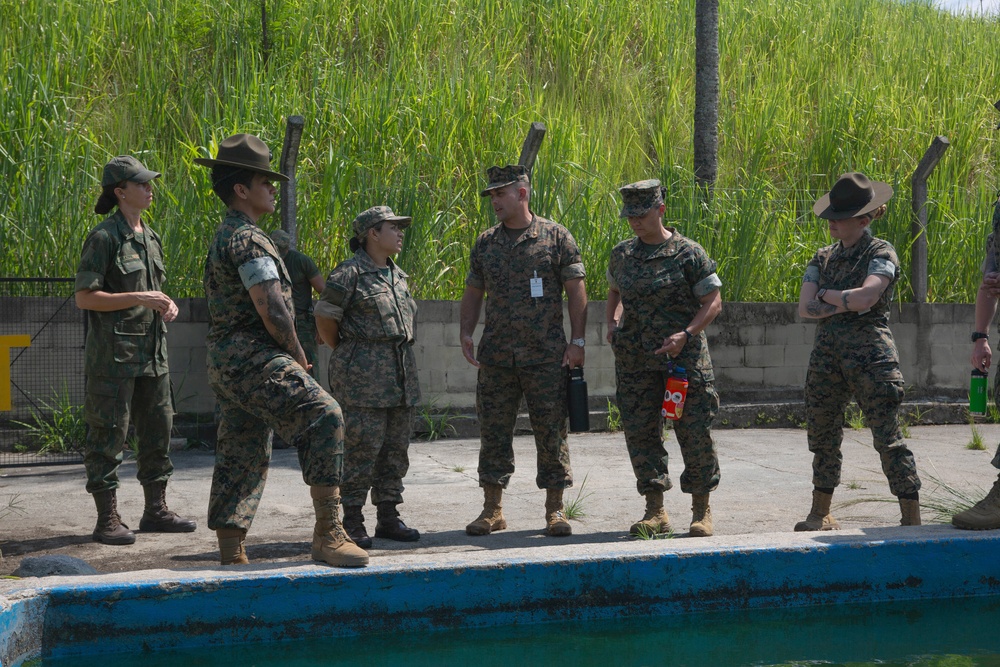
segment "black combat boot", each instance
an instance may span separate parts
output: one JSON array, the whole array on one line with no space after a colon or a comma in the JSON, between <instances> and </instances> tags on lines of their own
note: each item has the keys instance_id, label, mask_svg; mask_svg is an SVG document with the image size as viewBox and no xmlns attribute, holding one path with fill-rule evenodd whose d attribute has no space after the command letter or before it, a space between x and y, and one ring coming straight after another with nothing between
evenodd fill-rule
<instances>
[{"instance_id":1,"label":"black combat boot","mask_svg":"<svg viewBox=\"0 0 1000 667\"><path fill-rule=\"evenodd\" d=\"M364 524L364 518L362 510L362 506L343 505L344 515L342 524L344 529L357 546L363 549L369 549L372 545L372 539L367 533Z\"/></svg>"},{"instance_id":2,"label":"black combat boot","mask_svg":"<svg viewBox=\"0 0 1000 667\"><path fill-rule=\"evenodd\" d=\"M196 530L196 522L179 516L168 508L165 499L166 481L148 483L143 488L145 499L145 508L139 524L139 530L146 532L154 532L171 533L192 532Z\"/></svg>"},{"instance_id":3,"label":"black combat boot","mask_svg":"<svg viewBox=\"0 0 1000 667\"><path fill-rule=\"evenodd\" d=\"M387 501L377 504L377 522L375 532L375 537L397 541L406 542L418 541L420 536L419 531L415 529L407 527L399 517L399 513L396 508L397 502Z\"/></svg>"}]
</instances>

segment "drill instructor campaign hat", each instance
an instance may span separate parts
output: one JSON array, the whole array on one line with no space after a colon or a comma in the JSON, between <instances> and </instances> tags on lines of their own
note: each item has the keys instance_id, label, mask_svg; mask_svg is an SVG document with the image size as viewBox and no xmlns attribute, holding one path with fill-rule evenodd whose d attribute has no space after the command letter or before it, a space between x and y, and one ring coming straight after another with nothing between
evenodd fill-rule
<instances>
[{"instance_id":1,"label":"drill instructor campaign hat","mask_svg":"<svg viewBox=\"0 0 1000 667\"><path fill-rule=\"evenodd\" d=\"M132 181L138 183L146 183L161 176L160 173L147 169L139 160L131 156L125 155L112 158L104 167L102 176L101 185L105 187L126 181Z\"/></svg>"},{"instance_id":2,"label":"drill instructor campaign hat","mask_svg":"<svg viewBox=\"0 0 1000 667\"><path fill-rule=\"evenodd\" d=\"M375 228L378 224L386 221L391 222L395 222L400 229L404 229L411 225L412 219L410 216L404 216L396 215L389 206L380 205L372 207L359 214L353 221L353 230L356 238L362 239L369 229Z\"/></svg>"},{"instance_id":3,"label":"drill instructor campaign hat","mask_svg":"<svg viewBox=\"0 0 1000 667\"><path fill-rule=\"evenodd\" d=\"M665 189L657 179L648 179L629 184L618 189L624 202L620 214L620 218L640 217L646 214L649 210L660 206L664 202L663 195Z\"/></svg>"},{"instance_id":4,"label":"drill instructor campaign hat","mask_svg":"<svg viewBox=\"0 0 1000 667\"><path fill-rule=\"evenodd\" d=\"M507 165L505 166L493 166L488 168L486 172L488 180L487 187L480 192L482 197L488 196L491 191L519 182L530 183L529 173L527 167L520 165Z\"/></svg>"},{"instance_id":5,"label":"drill instructor campaign hat","mask_svg":"<svg viewBox=\"0 0 1000 667\"><path fill-rule=\"evenodd\" d=\"M893 197L893 188L886 183L870 180L861 172L843 173L829 192L820 197L813 206L814 213L820 218L834 220L858 217L873 212Z\"/></svg>"},{"instance_id":6,"label":"drill instructor campaign hat","mask_svg":"<svg viewBox=\"0 0 1000 667\"><path fill-rule=\"evenodd\" d=\"M244 169L260 173L273 180L288 182L290 178L270 169L270 162L271 154L266 144L260 139L253 135L243 133L232 136L221 142L215 159L205 158L194 158L194 163L203 166L225 165Z\"/></svg>"}]
</instances>

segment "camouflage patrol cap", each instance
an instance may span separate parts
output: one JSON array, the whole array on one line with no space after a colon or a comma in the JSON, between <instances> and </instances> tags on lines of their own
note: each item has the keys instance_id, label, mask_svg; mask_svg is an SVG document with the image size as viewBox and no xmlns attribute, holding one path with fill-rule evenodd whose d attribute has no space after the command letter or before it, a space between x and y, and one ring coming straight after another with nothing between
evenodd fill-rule
<instances>
[{"instance_id":1,"label":"camouflage patrol cap","mask_svg":"<svg viewBox=\"0 0 1000 667\"><path fill-rule=\"evenodd\" d=\"M125 155L112 158L104 167L101 184L104 188L127 180L139 183L145 183L159 177L160 173L149 170L138 160L134 157Z\"/></svg>"},{"instance_id":2,"label":"camouflage patrol cap","mask_svg":"<svg viewBox=\"0 0 1000 667\"><path fill-rule=\"evenodd\" d=\"M291 241L291 237L289 233L283 230L279 229L271 232L270 237L280 254L284 255L290 249Z\"/></svg>"},{"instance_id":3,"label":"camouflage patrol cap","mask_svg":"<svg viewBox=\"0 0 1000 667\"><path fill-rule=\"evenodd\" d=\"M488 180L486 188L479 193L484 197L488 196L491 191L519 182L530 183L529 173L527 167L520 165L507 165L505 166L493 166L488 168L486 172Z\"/></svg>"},{"instance_id":4,"label":"camouflage patrol cap","mask_svg":"<svg viewBox=\"0 0 1000 667\"><path fill-rule=\"evenodd\" d=\"M629 184L618 189L624 202L620 214L621 218L644 216L650 209L657 207L663 203L663 189L658 179L648 179Z\"/></svg>"},{"instance_id":5,"label":"camouflage patrol cap","mask_svg":"<svg viewBox=\"0 0 1000 667\"><path fill-rule=\"evenodd\" d=\"M395 222L402 230L411 225L412 218L408 216L396 216L389 206L374 206L360 213L353 221L353 229L356 238L360 239L364 237L368 230L373 228L384 221Z\"/></svg>"}]
</instances>

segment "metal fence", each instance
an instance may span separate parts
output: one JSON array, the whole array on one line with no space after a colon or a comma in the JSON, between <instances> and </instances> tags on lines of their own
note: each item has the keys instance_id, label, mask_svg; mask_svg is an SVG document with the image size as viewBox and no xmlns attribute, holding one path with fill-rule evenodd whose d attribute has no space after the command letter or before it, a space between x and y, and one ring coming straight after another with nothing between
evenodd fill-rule
<instances>
[{"instance_id":1,"label":"metal fence","mask_svg":"<svg viewBox=\"0 0 1000 667\"><path fill-rule=\"evenodd\" d=\"M84 313L75 306L73 278L31 279L2 278L0 282L0 468L7 467L80 463L86 429L81 415L85 389L84 352L86 325Z\"/></svg>"}]
</instances>

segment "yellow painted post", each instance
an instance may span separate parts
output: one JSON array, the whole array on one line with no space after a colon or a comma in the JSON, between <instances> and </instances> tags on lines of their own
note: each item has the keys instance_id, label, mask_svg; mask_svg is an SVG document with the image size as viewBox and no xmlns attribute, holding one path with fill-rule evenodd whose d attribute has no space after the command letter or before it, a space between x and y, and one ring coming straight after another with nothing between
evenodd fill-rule
<instances>
[{"instance_id":1,"label":"yellow painted post","mask_svg":"<svg viewBox=\"0 0 1000 667\"><path fill-rule=\"evenodd\" d=\"M11 391L10 368L10 349L13 347L30 347L30 336L23 334L21 335L0 335L0 411L8 411L12 410Z\"/></svg>"}]
</instances>

